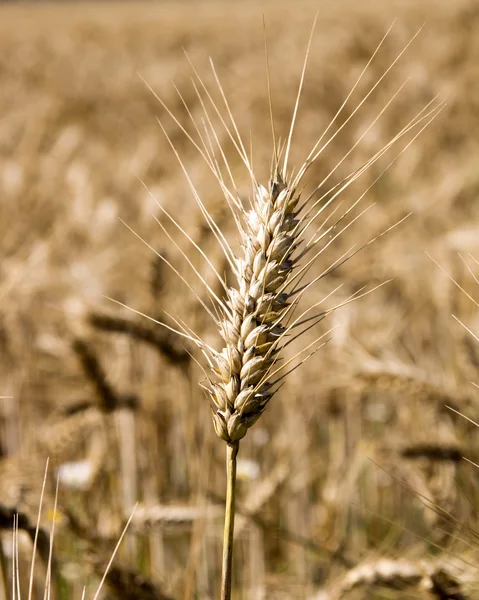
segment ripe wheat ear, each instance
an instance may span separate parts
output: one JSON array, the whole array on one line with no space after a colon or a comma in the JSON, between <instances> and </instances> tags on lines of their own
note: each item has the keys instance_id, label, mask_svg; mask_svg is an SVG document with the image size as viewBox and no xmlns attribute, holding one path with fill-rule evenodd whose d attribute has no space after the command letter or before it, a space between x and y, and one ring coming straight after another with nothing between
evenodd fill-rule
<instances>
[{"instance_id":1,"label":"ripe wheat ear","mask_svg":"<svg viewBox=\"0 0 479 600\"><path fill-rule=\"evenodd\" d=\"M231 568L234 520L236 457L240 441L260 416L291 370L306 360L322 346L324 335L307 345L285 363L279 363L283 349L313 327L334 309L319 311L319 302L295 316L299 302L313 284L330 273L359 251L352 249L324 268L318 277L307 279L310 268L358 218L353 212L371 187L438 114L443 105L432 100L382 148L353 170L340 182L327 190L325 186L337 169L359 144L403 89L402 84L351 148L312 192L304 198L303 180L307 172L343 128L347 125L394 66L411 42L404 48L334 133L328 135L384 41L386 34L330 123L306 157L301 167L295 172L289 168L290 151L311 42L310 37L289 132L281 151L275 134L271 91L269 95L273 138L273 154L270 181L264 186L259 183L215 68L211 65L222 103L220 108L193 65L195 91L203 112L202 125L198 124L183 97L178 92L196 132L194 138L155 93L157 99L198 151L215 177L229 207L240 240L241 252L235 252L203 202L177 150L160 122L207 225L220 246L236 284L230 288L203 251L165 208L157 203L163 215L188 242L188 251L181 248L159 219L158 224L168 238L179 250L208 297L208 301L196 290L190 278L183 275L164 257L158 255L179 277L198 300L217 328L224 342L222 350L215 350L181 320L170 317L178 328L151 319L194 343L204 355L208 370L204 369L206 383L202 385L210 401L215 431L227 444L227 476L228 480L223 563L222 599L231 597ZM338 217L332 207L338 196L357 180L404 136L410 133L412 137L361 196ZM253 192L249 207L245 206L239 193L220 138L217 122L222 132L233 145L247 171ZM197 252L219 281L225 297L218 296L191 260L191 251ZM349 302L368 292L361 291L345 301ZM132 232L153 250L137 233Z\"/></svg>"}]
</instances>

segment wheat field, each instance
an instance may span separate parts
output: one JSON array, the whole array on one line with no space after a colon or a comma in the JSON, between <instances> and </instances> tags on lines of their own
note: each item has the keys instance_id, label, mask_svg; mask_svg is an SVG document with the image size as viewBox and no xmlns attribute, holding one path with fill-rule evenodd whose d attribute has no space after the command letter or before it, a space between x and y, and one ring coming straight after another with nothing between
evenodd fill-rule
<instances>
[{"instance_id":1,"label":"wheat field","mask_svg":"<svg viewBox=\"0 0 479 600\"><path fill-rule=\"evenodd\" d=\"M1 575L0 598L12 598L11 573L18 555L18 593L28 598L33 537L38 530L38 553L32 578L32 598L44 596L52 522L55 528L50 591L54 598L93 598L133 507L138 504L100 593L101 598L201 600L218 597L225 488L222 441L215 435L207 399L202 389L201 355L195 346L154 322L186 323L209 345L220 348L219 335L200 304L207 301L204 288L194 284L177 229L165 215L167 210L229 283L229 267L193 196L183 166L212 217L237 250L240 242L220 188L185 131L195 139L204 130L205 84L220 106L216 72L259 180L267 185L272 153L265 47L266 39L276 135L287 139L312 24L318 12L292 143L290 163L298 168L335 115L392 23L393 27L329 132L336 135L310 170L305 186L309 191L333 171L328 186L334 186L369 159L431 102L445 102L441 111L417 137L408 133L339 197L337 211L350 209L348 225L312 266L313 277L391 228L307 291L309 307L323 299L325 311L346 302L305 335L304 347L323 335L324 346L288 376L259 421L243 440L238 462L233 599L458 599L478 597L479 507L477 409L479 374L479 281L479 9L474 1L366 2L199 2L4 4L0 5L0 475ZM240 198L251 198L251 182L219 115L213 112L211 125L223 150ZM223 292L197 252L190 259L215 294ZM37 515L47 459L48 467L39 528ZM424 27L385 77L381 77L426 21ZM167 263L190 283L198 295L191 293ZM12 543L13 514L17 513L19 532ZM363 106L354 110L379 79ZM292 345L286 361L299 350Z\"/></svg>"}]
</instances>

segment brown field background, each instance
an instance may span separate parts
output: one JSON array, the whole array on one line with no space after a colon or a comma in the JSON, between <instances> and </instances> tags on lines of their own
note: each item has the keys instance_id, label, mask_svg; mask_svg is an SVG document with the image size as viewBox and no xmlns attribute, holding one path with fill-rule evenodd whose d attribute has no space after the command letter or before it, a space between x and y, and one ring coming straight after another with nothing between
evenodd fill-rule
<instances>
[{"instance_id":1,"label":"brown field background","mask_svg":"<svg viewBox=\"0 0 479 600\"><path fill-rule=\"evenodd\" d=\"M476 420L479 344L452 316L479 333L478 308L424 252L428 253L478 301L479 204L479 10L475 2L345 2L311 3L222 3L30 4L0 7L0 396L0 519L3 526L1 597L10 598L11 513L20 510L22 528L34 530L46 459L50 459L41 529L50 530L56 477L61 473L55 529L54 595L64 598L92 597L132 507L140 501L102 597L202 599L218 597L224 487L224 445L214 434L208 404L198 384L202 378L197 351L150 321L113 303L108 296L156 319L181 318L210 343L218 346L219 338L195 298L151 249L162 253L204 294L177 248L159 226L157 218L214 286L206 265L166 219L154 199L174 215L222 273L227 266L200 213L181 168L157 120L162 122L205 204L238 249L224 198L202 159L142 79L163 99L187 130L196 135L181 98L200 125L203 107L193 87L194 72L183 50L221 103L208 60L212 57L241 134L252 147L257 178L266 183L272 155L262 19L265 14L276 128L283 140L287 133L315 10L320 9L293 141L292 164L299 165L332 118L395 17L399 19L331 132L335 131L426 20L427 24L408 51L322 155L309 175L309 186L319 183L347 152L405 80L409 83L332 177L334 184L378 150L435 96L448 102L441 113L380 179L350 216L370 207L318 260L314 273L322 272L353 245L359 247L411 212L406 221L317 284L306 299L311 306L340 286L324 304L330 308L364 287L392 280L375 292L335 312L291 350L291 355L331 328L326 345L292 375L241 445L234 598L385 598L476 598L479 594L477 581L479 481L476 463L479 459L478 429L448 406ZM345 193L339 211L351 205L412 138L411 134ZM249 197L248 176L220 123L215 124L242 196ZM27 597L31 547L25 531L19 537L21 594ZM33 597L43 596L44 566L40 558L35 569ZM432 568L455 581L449 595L428 575ZM87 482L71 471L76 467L92 471ZM370 585L352 584L362 574ZM421 575L405 576L412 564Z\"/></svg>"}]
</instances>

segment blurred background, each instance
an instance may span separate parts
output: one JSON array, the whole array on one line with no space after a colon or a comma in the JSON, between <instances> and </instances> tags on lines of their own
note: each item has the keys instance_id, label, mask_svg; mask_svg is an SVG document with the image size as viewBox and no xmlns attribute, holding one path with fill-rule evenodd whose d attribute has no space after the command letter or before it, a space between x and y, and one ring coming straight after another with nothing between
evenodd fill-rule
<instances>
[{"instance_id":1,"label":"blurred background","mask_svg":"<svg viewBox=\"0 0 479 600\"><path fill-rule=\"evenodd\" d=\"M140 502L101 593L102 597L202 599L218 597L224 493L224 443L215 436L207 400L198 384L203 379L197 350L152 321L112 302L109 297L157 320L181 319L218 349L221 343L199 303L155 252L161 253L205 297L177 246L183 249L213 286L212 272L161 211L168 210L223 274L228 266L205 222L169 141L174 145L202 199L236 250L240 248L221 190L181 126L196 139L209 101L196 72L226 115L209 61L211 56L240 133L252 153L257 179L267 183L272 154L263 23L264 14L276 134L286 139L313 19L319 10L292 146L291 164L299 167L340 107L395 18L394 26L327 136L338 132L307 176L312 190L344 158L329 181L332 186L378 151L436 97L447 105L413 142L424 121L363 175L331 208L343 212L378 179L347 219L352 223L320 258L313 273L319 274L352 247L358 248L412 212L407 220L318 283L305 301L311 305L333 292L324 305L331 308L365 287L391 281L371 294L336 311L292 350L290 356L330 328L329 342L292 375L241 444L234 597L259 599L410 598L477 598L478 500L478 439L476 420L479 342L459 321L478 335L479 185L479 9L475 1L332 2L198 2L106 3L6 3L0 7L0 518L2 528L0 597L10 598L12 561L18 551L21 593L27 596L33 539L43 481L45 485L32 597L43 595L51 525L55 524L52 595L65 598L92 597L135 502ZM207 108L242 197L248 198L252 184L218 116ZM426 26L356 114L352 112L426 21ZM18 544L12 544L12 516L19 512ZM406 85L376 121L379 114L407 79ZM59 484L57 510L54 506L57 477Z\"/></svg>"}]
</instances>

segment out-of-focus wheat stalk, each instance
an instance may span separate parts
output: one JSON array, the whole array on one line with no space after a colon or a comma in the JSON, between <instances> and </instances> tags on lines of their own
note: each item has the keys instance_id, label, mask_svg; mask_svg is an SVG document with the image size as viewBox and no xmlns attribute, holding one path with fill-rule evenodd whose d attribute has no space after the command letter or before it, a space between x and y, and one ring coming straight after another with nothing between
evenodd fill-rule
<instances>
[{"instance_id":1,"label":"out-of-focus wheat stalk","mask_svg":"<svg viewBox=\"0 0 479 600\"><path fill-rule=\"evenodd\" d=\"M118 316L101 313L92 312L88 317L90 324L95 328L101 331L126 334L134 339L147 343L157 349L170 363L186 369L190 363L191 355L183 348L177 347L170 338L173 334L152 327L147 324L125 319Z\"/></svg>"},{"instance_id":2,"label":"out-of-focus wheat stalk","mask_svg":"<svg viewBox=\"0 0 479 600\"><path fill-rule=\"evenodd\" d=\"M190 253L180 248L162 222L158 223L168 238L178 249L209 296L210 305L196 291L189 277L184 276L163 256L164 262L180 277L214 322L225 345L219 352L208 344L178 317L174 320L176 327L156 321L194 343L200 349L207 361L206 384L202 384L210 401L215 431L226 443L227 493L223 551L222 600L231 598L231 581L236 489L236 459L240 441L259 418L290 372L314 354L324 343L323 334L301 349L293 358L281 363L283 350L321 321L331 310L318 310L324 299L295 316L299 302L312 286L359 251L351 249L323 268L318 276L307 278L310 269L358 217L352 213L371 186L350 206L338 216L327 212L339 195L382 157L400 138L414 130L414 137L399 154L403 152L438 113L442 105L432 101L382 148L337 184L323 192L326 184L338 167L351 153L403 89L402 84L352 147L336 166L310 194L304 192L304 177L322 153L356 113L392 68L411 42L403 50L358 104L349 117L328 138L328 133L359 83L385 38L380 43L330 124L310 151L299 170L295 171L289 164L292 141L312 38L311 34L301 75L299 88L286 141L281 146L276 137L273 115L273 96L268 82L273 139L272 169L269 182L265 187L257 181L253 165L240 134L213 64L212 71L226 112L225 116L195 68L195 89L204 112L202 125L197 124L185 101L184 106L195 128L199 141L195 140L157 95L158 100L200 153L218 182L236 225L242 251L238 256L205 206L177 150L160 123L180 164L202 214L223 252L236 284L230 287L205 253L164 207L158 204L162 214L178 230L212 270L225 294L220 297L193 263ZM218 119L246 168L251 182L252 198L247 207L239 193L218 132ZM341 304L352 301L367 293L362 289ZM381 236L375 236L367 245Z\"/></svg>"}]
</instances>

